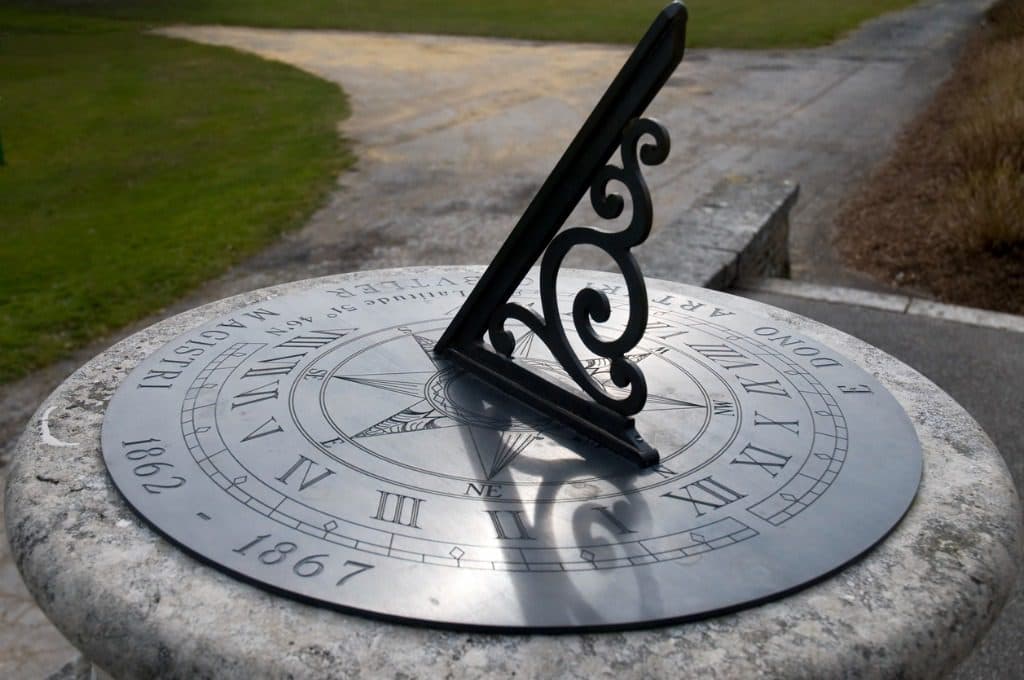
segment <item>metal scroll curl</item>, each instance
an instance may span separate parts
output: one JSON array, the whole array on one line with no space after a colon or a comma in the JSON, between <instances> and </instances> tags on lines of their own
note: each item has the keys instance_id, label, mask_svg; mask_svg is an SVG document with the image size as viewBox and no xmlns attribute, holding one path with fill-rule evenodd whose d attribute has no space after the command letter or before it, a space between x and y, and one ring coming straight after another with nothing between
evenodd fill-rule
<instances>
[{"instance_id":1,"label":"metal scroll curl","mask_svg":"<svg viewBox=\"0 0 1024 680\"><path fill-rule=\"evenodd\" d=\"M687 11L680 2L671 2L659 13L578 132L433 348L437 356L457 362L462 368L595 443L639 465L648 467L659 462L658 450L638 433L633 417L647 401L647 386L642 371L625 357L646 331L648 313L646 287L630 248L646 240L652 226L652 201L639 168L662 163L669 154L669 134L660 124L642 115L683 57ZM611 319L610 300L599 290L586 287L574 294L572 313L575 330L587 349L609 364L610 379L592 377L569 342L556 299L557 277L567 254L577 245L591 245L612 257L626 282L629 314L625 328L616 338L603 339L594 327ZM520 321L542 341L582 392L553 382L512 357L517 339L506 327L508 320ZM589 227L562 228L588 189L594 210L604 219L616 219L624 212L627 191L631 209L629 225L622 229L605 231ZM534 264L540 263L540 313L510 301ZM609 164L617 149L621 156L621 165Z\"/></svg>"},{"instance_id":2,"label":"metal scroll curl","mask_svg":"<svg viewBox=\"0 0 1024 680\"><path fill-rule=\"evenodd\" d=\"M622 166L606 165L596 173L590 187L591 203L598 215L605 219L619 218L626 204L620 194L608 192L611 182L621 183L629 193L632 211L629 225L621 231L608 232L588 227L574 227L561 232L550 243L542 259L539 283L542 315L511 301L498 308L488 322L488 335L494 350L511 358L517 339L504 325L511 319L521 322L541 339L575 383L598 403L627 417L642 410L647 398L646 380L640 368L625 356L642 338L647 325L648 311L646 288L642 274L630 249L644 241L651 231L653 216L652 201L639 164L658 165L666 159L670 150L670 137L666 128L653 119L635 118L624 127L620 147ZM606 294L593 288L584 288L575 295L572 310L575 329L585 346L600 357L610 359L611 381L627 395L616 398L586 370L570 344L560 315L556 293L557 276L567 254L578 245L593 245L613 258L626 282L630 310L626 327L616 339L604 340L598 334L592 324L605 322L610 318L611 308ZM645 135L653 141L640 145Z\"/></svg>"}]
</instances>

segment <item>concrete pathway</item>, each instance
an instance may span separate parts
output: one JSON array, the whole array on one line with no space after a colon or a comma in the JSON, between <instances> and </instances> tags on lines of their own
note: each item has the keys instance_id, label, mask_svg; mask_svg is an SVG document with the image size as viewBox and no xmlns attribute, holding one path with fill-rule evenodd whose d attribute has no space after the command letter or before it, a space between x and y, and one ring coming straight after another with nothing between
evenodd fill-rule
<instances>
[{"instance_id":1,"label":"concrete pathway","mask_svg":"<svg viewBox=\"0 0 1024 680\"><path fill-rule=\"evenodd\" d=\"M174 27L160 33L211 44L228 46L288 63L343 86L350 95L353 113L341 130L354 141L359 160L356 170L344 176L338 191L305 228L234 274L224 294L266 283L340 271L415 264L470 264L487 262L628 54L627 48L426 36L212 27ZM793 277L831 283L861 280L842 269L831 255L831 218L840 199L886 152L890 141L945 77L968 29L991 0L934 0L869 23L836 45L816 50L759 52L713 50L691 51L648 111L668 125L674 143L668 162L647 172L655 199L656 224L674 220L721 179L737 175L797 180L802 186L791 238ZM587 204L573 216L576 223L596 222ZM593 256L575 262L589 267L608 264Z\"/></svg>"}]
</instances>

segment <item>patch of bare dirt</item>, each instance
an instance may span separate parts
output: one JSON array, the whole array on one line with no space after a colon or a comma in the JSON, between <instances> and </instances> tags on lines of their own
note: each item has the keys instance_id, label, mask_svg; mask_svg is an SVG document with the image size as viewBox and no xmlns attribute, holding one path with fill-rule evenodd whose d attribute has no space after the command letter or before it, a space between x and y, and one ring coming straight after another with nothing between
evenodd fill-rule
<instances>
[{"instance_id":1,"label":"patch of bare dirt","mask_svg":"<svg viewBox=\"0 0 1024 680\"><path fill-rule=\"evenodd\" d=\"M925 111L904 131L892 156L856 195L846 201L837 219L836 246L847 264L888 284L951 303L1024 315L1024 0L1006 0L989 12L987 24L979 28L969 42L955 70Z\"/></svg>"}]
</instances>

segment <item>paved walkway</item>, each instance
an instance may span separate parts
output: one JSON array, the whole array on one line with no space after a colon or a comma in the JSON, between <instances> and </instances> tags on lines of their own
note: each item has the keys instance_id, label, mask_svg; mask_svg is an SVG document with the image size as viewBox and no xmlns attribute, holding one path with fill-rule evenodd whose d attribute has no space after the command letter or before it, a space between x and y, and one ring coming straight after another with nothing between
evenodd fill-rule
<instances>
[{"instance_id":1,"label":"paved walkway","mask_svg":"<svg viewBox=\"0 0 1024 680\"><path fill-rule=\"evenodd\" d=\"M207 43L229 46L288 63L343 86L351 98L353 114L342 128L355 142L359 163L324 209L302 230L237 272L225 294L270 282L344 271L416 264L478 264L487 262L624 60L627 48L446 37L212 27L175 27L161 33ZM646 171L656 200L656 224L671 221L722 178L738 175L797 180L802 186L791 238L793 277L832 283L860 280L831 257L829 222L841 197L884 155L892 138L949 72L952 58L987 0L935 0L870 23L836 45L816 50L757 52L691 50L648 111L668 125L674 146L666 164ZM572 217L575 223L595 222L588 204ZM599 267L605 261L589 257L574 264Z\"/></svg>"}]
</instances>

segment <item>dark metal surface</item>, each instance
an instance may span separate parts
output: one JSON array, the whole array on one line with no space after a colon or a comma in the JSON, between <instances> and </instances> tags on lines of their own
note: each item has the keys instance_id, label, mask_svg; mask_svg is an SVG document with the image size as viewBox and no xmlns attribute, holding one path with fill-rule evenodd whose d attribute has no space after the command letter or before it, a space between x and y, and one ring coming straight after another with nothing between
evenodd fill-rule
<instances>
[{"instance_id":1,"label":"dark metal surface","mask_svg":"<svg viewBox=\"0 0 1024 680\"><path fill-rule=\"evenodd\" d=\"M662 164L669 152L669 135L665 128L653 120L639 118L683 57L687 11L675 1L659 14L549 176L463 306L437 343L437 352L459 361L464 367L597 442L645 468L658 463L658 452L637 433L631 417L642 409L648 394L643 371L626 356L642 338L649 317L644 279L629 249L643 242L650 233L653 216L651 199L639 166ZM605 322L610 312L608 299L602 291L584 287L573 299L572 317L576 332L590 353L609 359L613 391L591 379L566 335L555 291L559 269L570 250L578 245L592 245L612 256L625 280L630 301L628 321L618 337L609 341L598 336L591 324ZM518 340L505 326L511 319L519 322L545 344L585 397L549 381L512 358ZM621 195L608 192L613 181L627 187L632 213L629 225L620 232L605 232L585 226L558 232L589 186L592 205L600 217L613 220L621 215L626 204ZM542 253L540 283L542 313L510 301L510 296ZM621 167L607 163L618 146L621 150ZM482 341L486 329L493 350Z\"/></svg>"},{"instance_id":2,"label":"dark metal surface","mask_svg":"<svg viewBox=\"0 0 1024 680\"><path fill-rule=\"evenodd\" d=\"M915 497L922 457L912 426L896 401L871 375L843 356L771 319L700 300L701 290L650 281L648 334L629 356L648 376L648 403L636 420L663 454L661 464L642 470L579 437L434 353L434 344L480 275L480 269L447 269L380 276L369 272L340 285L269 300L204 324L167 344L136 367L113 396L103 424L103 454L112 478L128 502L160 532L218 568L280 593L368 615L456 627L510 630L608 629L690 619L773 598L820 578L864 552L891 529ZM611 306L607 329L622 331L634 302L608 275L575 272L559 283L563 300L583 286L604 290ZM509 322L519 338L520 361L551 380L572 383L553 356L525 327ZM581 350L581 362L590 377L614 393L609 360ZM521 284L514 301L527 305L541 295L534 273Z\"/></svg>"}]
</instances>

